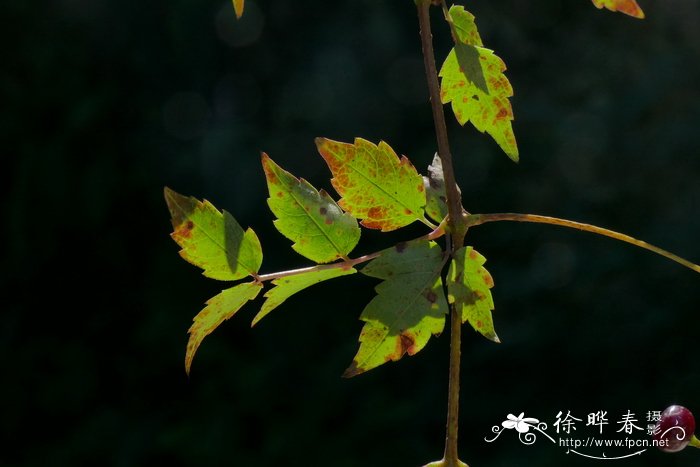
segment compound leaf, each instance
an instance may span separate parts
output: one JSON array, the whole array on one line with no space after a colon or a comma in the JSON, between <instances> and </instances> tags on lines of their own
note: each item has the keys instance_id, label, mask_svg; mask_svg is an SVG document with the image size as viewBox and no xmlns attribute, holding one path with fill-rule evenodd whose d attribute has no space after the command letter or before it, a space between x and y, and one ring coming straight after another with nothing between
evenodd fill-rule
<instances>
[{"instance_id":1,"label":"compound leaf","mask_svg":"<svg viewBox=\"0 0 700 467\"><path fill-rule=\"evenodd\" d=\"M246 302L255 298L262 288L262 283L256 282L250 282L237 285L222 292L206 302L206 307L199 313L195 317L192 325L188 331L190 335L187 346L185 361L186 372L189 374L192 361L197 350L204 338L219 326L224 321L232 317Z\"/></svg>"},{"instance_id":2,"label":"compound leaf","mask_svg":"<svg viewBox=\"0 0 700 467\"><path fill-rule=\"evenodd\" d=\"M166 187L164 191L166 202L170 211L174 230L171 236L182 249L179 253L185 260L203 269L203 275L214 279L230 281L257 274L262 262L262 250L258 237L252 229L244 231L234 218L226 211L221 212L206 200L202 202L193 197L185 197Z\"/></svg>"},{"instance_id":3,"label":"compound leaf","mask_svg":"<svg viewBox=\"0 0 700 467\"><path fill-rule=\"evenodd\" d=\"M253 318L252 327L273 310L280 305L290 297L300 291L318 283L338 277L353 274L358 271L351 267L346 268L340 267L337 268L321 270L314 270L303 273L277 279L272 281L274 287L265 293L266 300L258 314Z\"/></svg>"},{"instance_id":4,"label":"compound leaf","mask_svg":"<svg viewBox=\"0 0 700 467\"><path fill-rule=\"evenodd\" d=\"M461 314L463 324L468 321L474 329L492 341L501 342L495 332L492 315L494 304L490 289L495 285L489 272L483 266L487 260L470 246L460 248L455 254L449 269L447 279L449 303L454 304Z\"/></svg>"},{"instance_id":5,"label":"compound leaf","mask_svg":"<svg viewBox=\"0 0 700 467\"><path fill-rule=\"evenodd\" d=\"M425 212L430 218L439 223L448 215L448 208L446 202L447 197L442 162L438 154L436 153L432 162L428 168L428 176L423 176L424 184L426 191L426 203ZM457 185L457 190L461 195L461 191Z\"/></svg>"},{"instance_id":6,"label":"compound leaf","mask_svg":"<svg viewBox=\"0 0 700 467\"><path fill-rule=\"evenodd\" d=\"M643 11L635 0L592 0L594 5L599 9L605 8L611 11L617 11L642 20L645 16Z\"/></svg>"},{"instance_id":7,"label":"compound leaf","mask_svg":"<svg viewBox=\"0 0 700 467\"><path fill-rule=\"evenodd\" d=\"M232 0L234 9L236 16L236 17L240 19L243 14L244 8L244 0Z\"/></svg>"},{"instance_id":8,"label":"compound leaf","mask_svg":"<svg viewBox=\"0 0 700 467\"><path fill-rule=\"evenodd\" d=\"M352 145L323 138L316 138L316 146L333 174L332 184L341 197L339 205L355 217L361 220L361 224L367 228L391 231L407 225L423 217L423 209L426 203L425 191L422 179L410 161L404 155L399 159L391 147L383 141L377 145L357 137Z\"/></svg>"},{"instance_id":9,"label":"compound leaf","mask_svg":"<svg viewBox=\"0 0 700 467\"><path fill-rule=\"evenodd\" d=\"M344 213L331 197L324 191L318 191L304 179L299 179L283 169L263 152L262 163L266 175L269 192L268 205L277 218L274 222L275 227L285 236L296 243L291 247L300 254L318 263L324 263L345 257L358 243L360 236L360 229L356 221L351 215Z\"/></svg>"},{"instance_id":10,"label":"compound leaf","mask_svg":"<svg viewBox=\"0 0 700 467\"><path fill-rule=\"evenodd\" d=\"M347 377L355 376L389 361L396 361L406 354L413 355L424 348L431 336L442 332L448 307L443 291L443 284L440 273L444 264L444 253L436 243L423 240L415 241L401 243L387 250L361 270L363 274L385 280L375 287L377 294L362 312L360 319L366 322L359 337L360 347L350 366L342 376Z\"/></svg>"},{"instance_id":11,"label":"compound leaf","mask_svg":"<svg viewBox=\"0 0 700 467\"><path fill-rule=\"evenodd\" d=\"M469 120L479 132L486 132L491 135L504 152L513 160L517 162L519 155L517 145L512 128L513 112L509 99L513 94L512 86L504 74L506 67L504 63L492 50L484 48L474 22L474 17L461 6L454 5L449 9L455 33L455 47L451 50L440 71L441 83L441 99L443 104L451 103L454 114L460 124L465 125Z\"/></svg>"}]
</instances>

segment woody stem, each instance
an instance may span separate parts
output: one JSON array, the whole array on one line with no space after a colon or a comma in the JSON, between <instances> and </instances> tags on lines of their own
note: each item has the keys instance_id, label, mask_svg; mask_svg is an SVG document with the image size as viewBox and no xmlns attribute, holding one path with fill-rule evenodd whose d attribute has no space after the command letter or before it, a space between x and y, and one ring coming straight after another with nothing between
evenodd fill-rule
<instances>
[{"instance_id":1,"label":"woody stem","mask_svg":"<svg viewBox=\"0 0 700 467\"><path fill-rule=\"evenodd\" d=\"M438 153L441 160L445 179L448 213L448 230L450 234L450 255L463 246L466 227L462 213L463 209L460 194L456 183L443 108L440 97L440 88L434 54L430 21L430 8L433 0L416 0L423 56L437 141ZM458 432L461 343L461 317L454 306L451 309L448 410L444 459L437 464L447 467L463 466L458 457Z\"/></svg>"}]
</instances>

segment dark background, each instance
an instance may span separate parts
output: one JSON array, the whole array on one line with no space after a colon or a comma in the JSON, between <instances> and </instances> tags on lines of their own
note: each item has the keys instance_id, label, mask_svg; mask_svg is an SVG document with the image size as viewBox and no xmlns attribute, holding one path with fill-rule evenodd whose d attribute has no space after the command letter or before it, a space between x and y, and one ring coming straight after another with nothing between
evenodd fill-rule
<instances>
[{"instance_id":1,"label":"dark background","mask_svg":"<svg viewBox=\"0 0 700 467\"><path fill-rule=\"evenodd\" d=\"M329 174L313 145L313 137L384 139L423 171L436 149L412 1L247 1L245 17L236 22L229 2L204 0L61 0L50 2L4 2L0 35L5 48L0 69L3 242L2 267L0 465L54 466L270 466L275 465L412 466L441 457L447 386L448 335L433 339L422 353L349 380L339 378L356 351L361 322L357 319L377 282L359 274L298 293L252 331L248 324L262 301L258 298L204 341L188 381L183 368L187 328L205 300L224 288L178 257L162 195L163 185L211 201L257 231L265 250L263 273L307 265L272 226L258 151L265 150L283 167L330 191ZM489 137L448 120L465 207L473 212L530 212L571 218L623 231L700 262L700 205L700 3L694 0L640 1L648 16L644 21L594 9L589 0L565 1L471 1L484 42L507 62L522 162L512 164ZM560 409L585 419L587 412L609 410L611 436L622 413L632 409L644 427L646 412L679 402L700 414L700 373L697 356L699 275L669 261L612 240L554 227L502 223L471 230L466 241L485 255L495 282L495 323L503 344L496 346L464 327L460 448L463 459L473 466L598 465L539 439L533 447L522 446L510 431L490 445L483 438L510 413L536 417L551 424ZM619 465L699 466L700 452L689 449L673 456L652 450ZM365 231L357 255L424 233L419 225L388 235ZM449 35L434 9L438 62L449 50ZM580 439L592 433L580 425Z\"/></svg>"}]
</instances>

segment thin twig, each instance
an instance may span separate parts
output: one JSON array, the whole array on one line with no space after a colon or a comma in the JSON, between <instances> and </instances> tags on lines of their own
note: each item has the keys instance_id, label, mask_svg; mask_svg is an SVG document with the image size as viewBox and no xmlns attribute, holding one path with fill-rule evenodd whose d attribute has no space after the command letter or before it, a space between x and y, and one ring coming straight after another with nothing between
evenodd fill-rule
<instances>
[{"instance_id":1,"label":"thin twig","mask_svg":"<svg viewBox=\"0 0 700 467\"><path fill-rule=\"evenodd\" d=\"M347 269L351 268L357 265L374 259L381 255L382 251L379 251L364 255L354 259L348 258L338 262L307 267L254 276L255 282L263 282L306 273L340 268ZM434 240L445 235L445 226L446 220L443 220L433 231L428 234L410 241L427 240Z\"/></svg>"},{"instance_id":2,"label":"thin twig","mask_svg":"<svg viewBox=\"0 0 700 467\"><path fill-rule=\"evenodd\" d=\"M466 222L468 226L476 226L490 222L509 221L547 224L560 226L589 232L619 240L653 252L680 264L696 272L700 272L700 266L691 262L668 251L648 243L625 234L592 225L559 218L531 214L509 213L493 213L491 214L474 214L466 217Z\"/></svg>"}]
</instances>

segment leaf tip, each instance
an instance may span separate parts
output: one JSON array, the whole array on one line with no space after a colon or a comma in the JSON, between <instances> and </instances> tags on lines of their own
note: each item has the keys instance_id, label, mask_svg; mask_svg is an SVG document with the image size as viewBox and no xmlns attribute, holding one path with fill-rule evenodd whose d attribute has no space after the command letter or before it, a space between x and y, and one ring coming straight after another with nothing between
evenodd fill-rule
<instances>
[{"instance_id":1,"label":"leaf tip","mask_svg":"<svg viewBox=\"0 0 700 467\"><path fill-rule=\"evenodd\" d=\"M357 361L353 360L350 366L346 369L342 375L342 378L350 378L358 375L365 372L365 370L359 367Z\"/></svg>"},{"instance_id":2,"label":"leaf tip","mask_svg":"<svg viewBox=\"0 0 700 467\"><path fill-rule=\"evenodd\" d=\"M255 326L266 314L263 313L263 310L260 310L255 316L252 321L251 324L251 328L255 327Z\"/></svg>"},{"instance_id":3,"label":"leaf tip","mask_svg":"<svg viewBox=\"0 0 700 467\"><path fill-rule=\"evenodd\" d=\"M234 9L237 19L239 19L242 17L244 9L244 0L233 0L233 5Z\"/></svg>"},{"instance_id":4,"label":"leaf tip","mask_svg":"<svg viewBox=\"0 0 700 467\"><path fill-rule=\"evenodd\" d=\"M273 169L276 165L272 160L267 153L261 151L261 163L267 179L272 182L277 183L277 177L275 177L273 173Z\"/></svg>"},{"instance_id":5,"label":"leaf tip","mask_svg":"<svg viewBox=\"0 0 700 467\"><path fill-rule=\"evenodd\" d=\"M177 199L177 197L182 197L182 195L180 195L176 192L167 186L165 186L163 190L164 198L169 207L170 207L173 201Z\"/></svg>"},{"instance_id":6,"label":"leaf tip","mask_svg":"<svg viewBox=\"0 0 700 467\"><path fill-rule=\"evenodd\" d=\"M178 193L167 186L164 189L164 196L169 212L170 211L173 228L175 228L184 222L188 214L193 208L193 203L191 199Z\"/></svg>"},{"instance_id":7,"label":"leaf tip","mask_svg":"<svg viewBox=\"0 0 700 467\"><path fill-rule=\"evenodd\" d=\"M185 359L185 371L188 378L190 377L191 367L194 355L195 350L191 349L190 345L188 345L187 348Z\"/></svg>"},{"instance_id":8,"label":"leaf tip","mask_svg":"<svg viewBox=\"0 0 700 467\"><path fill-rule=\"evenodd\" d=\"M321 152L327 145L330 140L328 138L322 137L317 137L313 140L316 146L318 151Z\"/></svg>"}]
</instances>

